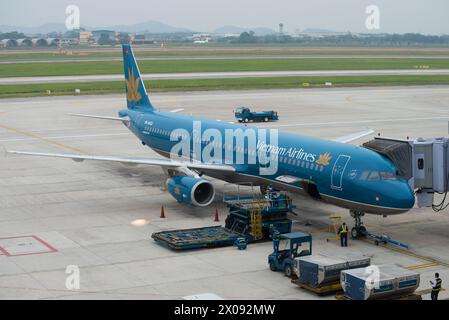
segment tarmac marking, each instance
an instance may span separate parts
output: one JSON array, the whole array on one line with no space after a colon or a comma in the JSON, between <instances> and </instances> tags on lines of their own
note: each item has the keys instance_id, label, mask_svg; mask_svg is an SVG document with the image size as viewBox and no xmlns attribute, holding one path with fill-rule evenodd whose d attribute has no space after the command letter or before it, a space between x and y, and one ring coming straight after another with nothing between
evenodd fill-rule
<instances>
[{"instance_id":1,"label":"tarmac marking","mask_svg":"<svg viewBox=\"0 0 449 320\"><path fill-rule=\"evenodd\" d=\"M357 97L357 94L353 94L348 96L345 98L346 101L351 103L352 102L354 101L352 100L356 95Z\"/></svg>"},{"instance_id":2,"label":"tarmac marking","mask_svg":"<svg viewBox=\"0 0 449 320\"><path fill-rule=\"evenodd\" d=\"M417 270L419 266L423 268L428 267L435 265L442 266L449 268L449 263L446 263L433 258L423 256L413 252L402 249L391 247L393 246L388 246L380 243L379 246L381 246L390 250L410 256L414 257L421 260L428 261L429 263L427 264L415 266ZM363 240L366 242L370 242L370 240L366 239Z\"/></svg>"},{"instance_id":3,"label":"tarmac marking","mask_svg":"<svg viewBox=\"0 0 449 320\"><path fill-rule=\"evenodd\" d=\"M433 89L432 94L448 94L449 92L446 90L434 90Z\"/></svg>"},{"instance_id":4,"label":"tarmac marking","mask_svg":"<svg viewBox=\"0 0 449 320\"><path fill-rule=\"evenodd\" d=\"M44 240L34 235L28 236L22 236L4 237L0 238L0 242L3 246L0 246L0 251L8 257L25 256L38 254L58 252L59 251ZM39 246L42 247L44 248L39 248Z\"/></svg>"},{"instance_id":5,"label":"tarmac marking","mask_svg":"<svg viewBox=\"0 0 449 320\"><path fill-rule=\"evenodd\" d=\"M164 102L177 102L177 99L173 98L167 98L158 100L156 101L161 102L163 103Z\"/></svg>"},{"instance_id":6,"label":"tarmac marking","mask_svg":"<svg viewBox=\"0 0 449 320\"><path fill-rule=\"evenodd\" d=\"M424 268L436 266L440 265L437 263L426 263L428 264L424 264L412 266L406 267L406 269L412 270Z\"/></svg>"},{"instance_id":7,"label":"tarmac marking","mask_svg":"<svg viewBox=\"0 0 449 320\"><path fill-rule=\"evenodd\" d=\"M432 291L432 289L422 289L424 290L416 291L415 294L419 295L423 295L430 294ZM440 292L442 291L446 291L446 289L445 288L442 288L441 287Z\"/></svg>"},{"instance_id":8,"label":"tarmac marking","mask_svg":"<svg viewBox=\"0 0 449 320\"><path fill-rule=\"evenodd\" d=\"M85 152L80 149L66 145L66 144L61 143L45 138L33 133L3 125L4 124L0 124L0 128L6 129L6 130L20 134L26 136L43 141L44 142L55 145L61 148L65 149L79 153L85 154Z\"/></svg>"}]
</instances>

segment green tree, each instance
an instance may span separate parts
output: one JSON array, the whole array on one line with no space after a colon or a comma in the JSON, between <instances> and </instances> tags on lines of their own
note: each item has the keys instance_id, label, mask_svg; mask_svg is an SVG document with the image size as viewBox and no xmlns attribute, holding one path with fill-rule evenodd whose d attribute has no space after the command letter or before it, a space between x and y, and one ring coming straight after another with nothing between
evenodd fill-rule
<instances>
[{"instance_id":1,"label":"green tree","mask_svg":"<svg viewBox=\"0 0 449 320\"><path fill-rule=\"evenodd\" d=\"M257 42L257 38L255 36L254 31L250 31L248 32L244 32L240 34L238 42L243 43L253 43Z\"/></svg>"},{"instance_id":2,"label":"green tree","mask_svg":"<svg viewBox=\"0 0 449 320\"><path fill-rule=\"evenodd\" d=\"M0 33L0 40L7 39L13 39L18 40L16 39L26 38L26 35L22 33L19 33L15 31L14 32L2 33Z\"/></svg>"},{"instance_id":3,"label":"green tree","mask_svg":"<svg viewBox=\"0 0 449 320\"><path fill-rule=\"evenodd\" d=\"M113 40L111 40L107 34L103 33L100 36L99 41L98 39L98 44L101 45L109 45L113 44Z\"/></svg>"}]
</instances>

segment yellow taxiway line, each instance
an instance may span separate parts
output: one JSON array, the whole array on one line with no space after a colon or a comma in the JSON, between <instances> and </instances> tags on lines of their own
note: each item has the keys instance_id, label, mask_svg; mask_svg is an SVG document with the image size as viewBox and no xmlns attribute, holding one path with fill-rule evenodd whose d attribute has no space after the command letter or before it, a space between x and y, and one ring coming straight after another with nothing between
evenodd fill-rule
<instances>
[{"instance_id":1,"label":"yellow taxiway line","mask_svg":"<svg viewBox=\"0 0 449 320\"><path fill-rule=\"evenodd\" d=\"M52 144L60 148L66 149L76 153L85 154L82 150L74 147L69 146L65 144L48 139L42 137L34 133L11 127L1 124L0 123L0 128L2 128L15 133L33 138L40 140L47 143Z\"/></svg>"}]
</instances>

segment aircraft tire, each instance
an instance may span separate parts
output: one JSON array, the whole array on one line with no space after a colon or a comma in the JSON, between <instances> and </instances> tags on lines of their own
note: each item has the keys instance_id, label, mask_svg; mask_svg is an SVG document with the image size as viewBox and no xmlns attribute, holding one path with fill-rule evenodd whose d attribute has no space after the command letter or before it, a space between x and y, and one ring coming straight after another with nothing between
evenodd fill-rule
<instances>
[{"instance_id":1,"label":"aircraft tire","mask_svg":"<svg viewBox=\"0 0 449 320\"><path fill-rule=\"evenodd\" d=\"M351 238L353 239L357 239L361 238L366 237L367 233L367 229L363 226L358 227L360 228L353 227L351 230Z\"/></svg>"},{"instance_id":2,"label":"aircraft tire","mask_svg":"<svg viewBox=\"0 0 449 320\"><path fill-rule=\"evenodd\" d=\"M357 239L359 235L358 231L354 226L351 230L351 238L353 239Z\"/></svg>"},{"instance_id":3,"label":"aircraft tire","mask_svg":"<svg viewBox=\"0 0 449 320\"><path fill-rule=\"evenodd\" d=\"M285 276L290 277L288 278L292 277L293 271L291 266L290 265L286 265L284 268L284 272Z\"/></svg>"}]
</instances>

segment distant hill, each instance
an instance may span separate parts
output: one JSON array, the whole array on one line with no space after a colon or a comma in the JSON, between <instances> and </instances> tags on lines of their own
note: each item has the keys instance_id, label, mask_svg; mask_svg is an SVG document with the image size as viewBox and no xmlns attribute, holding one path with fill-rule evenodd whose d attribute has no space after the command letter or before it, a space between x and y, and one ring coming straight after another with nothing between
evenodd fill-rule
<instances>
[{"instance_id":1,"label":"distant hill","mask_svg":"<svg viewBox=\"0 0 449 320\"><path fill-rule=\"evenodd\" d=\"M313 28L305 28L307 29L302 30L302 32L307 33L331 33L335 31L325 29Z\"/></svg>"},{"instance_id":2,"label":"distant hill","mask_svg":"<svg viewBox=\"0 0 449 320\"><path fill-rule=\"evenodd\" d=\"M189 33L193 33L194 31L186 28L176 27L156 21L149 21L145 22L129 25L120 25L101 27L102 29L106 29L125 32L139 32L160 33L177 33L182 32ZM100 28L96 28L88 27L88 30L100 29Z\"/></svg>"},{"instance_id":3,"label":"distant hill","mask_svg":"<svg viewBox=\"0 0 449 320\"><path fill-rule=\"evenodd\" d=\"M192 33L195 31L185 28L175 27L170 25L155 21L149 21L130 25L98 26L99 27L87 26L82 25L81 27L89 31L96 30L110 30L126 32L138 32L161 33L177 33L181 32ZM46 34L52 32L61 32L63 33L67 31L64 23L49 23L39 26L31 27L0 25L0 32L10 32L15 31L22 32L26 34Z\"/></svg>"},{"instance_id":4,"label":"distant hill","mask_svg":"<svg viewBox=\"0 0 449 320\"><path fill-rule=\"evenodd\" d=\"M236 26L231 25L227 25L216 29L212 32L219 34L225 34L230 33L239 34L243 32L245 32L254 31L256 35L266 35L276 33L273 29L262 27L247 28Z\"/></svg>"},{"instance_id":5,"label":"distant hill","mask_svg":"<svg viewBox=\"0 0 449 320\"><path fill-rule=\"evenodd\" d=\"M52 32L63 32L67 31L65 24L61 23L47 23L36 27L18 26L0 25L0 32L4 33L9 32L15 31L20 32L27 34L46 34Z\"/></svg>"}]
</instances>

